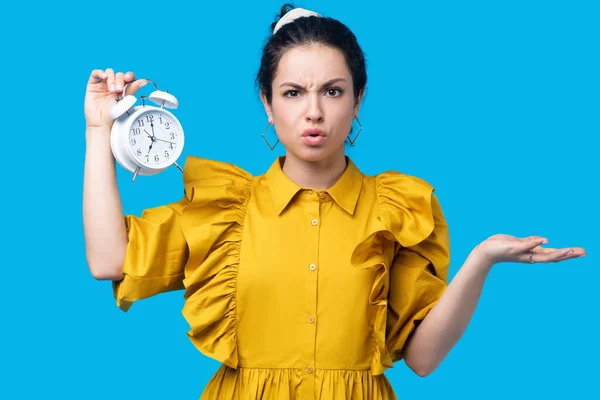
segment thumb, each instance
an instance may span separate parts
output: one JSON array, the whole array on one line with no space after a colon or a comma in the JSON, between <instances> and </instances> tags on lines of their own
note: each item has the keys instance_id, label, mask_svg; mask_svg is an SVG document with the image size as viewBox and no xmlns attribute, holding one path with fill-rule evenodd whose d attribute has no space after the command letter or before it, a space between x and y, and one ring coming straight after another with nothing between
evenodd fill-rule
<instances>
[{"instance_id":1,"label":"thumb","mask_svg":"<svg viewBox=\"0 0 600 400\"><path fill-rule=\"evenodd\" d=\"M535 248L539 246L548 242L549 241L545 238L540 236L536 236L528 238L524 241L524 243L520 246L521 253L529 252Z\"/></svg>"},{"instance_id":2,"label":"thumb","mask_svg":"<svg viewBox=\"0 0 600 400\"><path fill-rule=\"evenodd\" d=\"M133 95L141 88L145 86L148 82L148 81L144 79L140 79L133 82L128 86L126 91L126 95Z\"/></svg>"}]
</instances>

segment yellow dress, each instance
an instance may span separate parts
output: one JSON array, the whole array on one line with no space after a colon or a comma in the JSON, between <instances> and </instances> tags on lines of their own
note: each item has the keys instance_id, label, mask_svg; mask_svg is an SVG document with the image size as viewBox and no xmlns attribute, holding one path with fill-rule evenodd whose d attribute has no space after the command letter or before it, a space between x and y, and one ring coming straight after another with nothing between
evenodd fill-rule
<instances>
[{"instance_id":1,"label":"yellow dress","mask_svg":"<svg viewBox=\"0 0 600 400\"><path fill-rule=\"evenodd\" d=\"M450 255L448 228L433 187L422 179L395 171L387 171L374 176L363 175L348 156L346 169L340 179L329 190L313 190L298 186L282 172L283 157L278 157L264 175L254 176L232 164L190 156L186 160L184 176L185 195L181 201L144 211L140 217L126 215L129 241L124 264L124 279L112 283L117 306L126 312L134 301L172 290L184 290L185 303L182 313L190 326L188 336L198 350L223 364L201 394L201 399L271 399L276 400L307 399L395 399L394 391L383 372L403 357L403 347L416 326L426 315L446 288Z\"/></svg>"}]
</instances>

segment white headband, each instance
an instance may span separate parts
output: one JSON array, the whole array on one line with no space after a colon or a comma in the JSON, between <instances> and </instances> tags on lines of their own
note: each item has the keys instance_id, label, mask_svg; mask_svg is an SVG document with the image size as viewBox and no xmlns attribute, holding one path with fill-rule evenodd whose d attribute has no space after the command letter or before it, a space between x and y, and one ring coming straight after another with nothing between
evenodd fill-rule
<instances>
[{"instance_id":1,"label":"white headband","mask_svg":"<svg viewBox=\"0 0 600 400\"><path fill-rule=\"evenodd\" d=\"M274 29L273 34L274 34L284 25L288 23L292 22L296 19L302 17L307 17L312 16L321 17L321 15L315 12L301 8L294 8L285 14L277 23Z\"/></svg>"}]
</instances>

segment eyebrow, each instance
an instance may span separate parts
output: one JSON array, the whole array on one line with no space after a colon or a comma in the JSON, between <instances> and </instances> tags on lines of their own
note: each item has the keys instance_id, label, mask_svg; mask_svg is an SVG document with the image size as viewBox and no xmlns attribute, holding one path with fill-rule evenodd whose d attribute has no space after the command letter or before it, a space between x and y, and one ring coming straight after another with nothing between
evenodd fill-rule
<instances>
[{"instance_id":1,"label":"eyebrow","mask_svg":"<svg viewBox=\"0 0 600 400\"><path fill-rule=\"evenodd\" d=\"M342 78L334 78L324 83L320 88L324 88L333 85L334 83L341 82L346 82L346 80ZM280 85L280 87L286 86L290 86L296 89L300 89L304 90L305 88L298 84L293 82L285 82Z\"/></svg>"}]
</instances>

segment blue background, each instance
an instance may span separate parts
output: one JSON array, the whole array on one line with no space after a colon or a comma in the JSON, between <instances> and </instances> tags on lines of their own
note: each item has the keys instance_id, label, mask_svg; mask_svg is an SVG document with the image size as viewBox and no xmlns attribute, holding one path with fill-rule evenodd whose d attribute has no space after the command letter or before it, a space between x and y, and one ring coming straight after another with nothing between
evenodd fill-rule
<instances>
[{"instance_id":1,"label":"blue background","mask_svg":"<svg viewBox=\"0 0 600 400\"><path fill-rule=\"evenodd\" d=\"M492 269L475 315L463 337L436 372L422 380L401 363L386 372L400 398L490 399L585 398L596 397L599 348L597 284L598 280L598 146L600 98L598 45L600 6L594 1L490 1L351 2L345 1L299 1L295 4L344 21L356 34L368 57L368 91L359 116L365 130L348 153L367 175L393 168L423 178L435 186L450 227L452 247L451 278L473 248L494 233L548 236L548 247L584 246L588 256L556 264L499 264ZM267 120L254 85L261 49L282 1L204 3L143 1L115 2L33 2L6 0L0 4L2 124L4 166L2 196L3 221L1 310L0 399L29 399L54 396L61 399L197 399L219 365L196 350L186 336L187 325L181 314L182 292L168 293L138 302L125 314L115 306L110 282L93 280L86 265L81 213L85 136L83 105L86 83L92 69L133 70L139 78L149 78L179 98L180 108L174 111L186 130L184 157L189 154L236 163L254 174L263 173L284 148L270 152L260 136ZM131 184L129 173L119 168L118 177L125 213L140 214L142 210L181 198L181 173L173 167L156 177L143 177ZM150 94L150 84L139 93Z\"/></svg>"}]
</instances>

